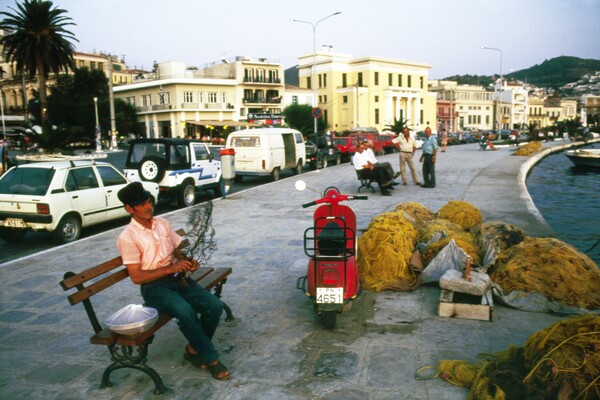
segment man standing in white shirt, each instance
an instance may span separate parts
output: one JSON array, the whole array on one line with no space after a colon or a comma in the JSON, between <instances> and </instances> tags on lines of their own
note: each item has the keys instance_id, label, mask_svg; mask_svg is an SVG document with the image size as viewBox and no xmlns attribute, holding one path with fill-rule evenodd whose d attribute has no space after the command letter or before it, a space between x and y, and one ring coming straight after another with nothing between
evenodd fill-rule
<instances>
[{"instance_id":1,"label":"man standing in white shirt","mask_svg":"<svg viewBox=\"0 0 600 400\"><path fill-rule=\"evenodd\" d=\"M422 185L418 180L413 160L413 156L416 150L416 142L415 138L411 136L408 128L404 128L402 134L392 140L393 145L400 151L400 168L403 184L407 186L406 167L408 164L413 182L417 185Z\"/></svg>"}]
</instances>

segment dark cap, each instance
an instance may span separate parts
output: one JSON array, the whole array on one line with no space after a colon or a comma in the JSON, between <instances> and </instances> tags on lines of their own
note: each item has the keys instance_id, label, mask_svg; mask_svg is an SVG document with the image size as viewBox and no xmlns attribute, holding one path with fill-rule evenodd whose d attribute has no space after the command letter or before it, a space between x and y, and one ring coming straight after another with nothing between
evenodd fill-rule
<instances>
[{"instance_id":1,"label":"dark cap","mask_svg":"<svg viewBox=\"0 0 600 400\"><path fill-rule=\"evenodd\" d=\"M143 203L147 200L152 197L149 191L145 190L141 182L132 182L120 190L119 189L118 196L119 200L126 205L135 206Z\"/></svg>"}]
</instances>

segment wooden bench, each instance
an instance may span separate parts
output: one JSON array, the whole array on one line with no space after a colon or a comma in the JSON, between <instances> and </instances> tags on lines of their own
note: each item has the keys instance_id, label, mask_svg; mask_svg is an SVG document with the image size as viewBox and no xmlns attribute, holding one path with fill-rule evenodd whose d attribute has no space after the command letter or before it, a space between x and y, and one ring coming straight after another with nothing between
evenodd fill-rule
<instances>
[{"instance_id":1,"label":"wooden bench","mask_svg":"<svg viewBox=\"0 0 600 400\"><path fill-rule=\"evenodd\" d=\"M129 276L127 269L119 256L77 274L70 272L64 273L64 280L59 283L65 291L76 289L74 293L67 296L71 306L82 302L95 333L90 339L91 344L107 346L111 356L112 362L104 371L100 385L101 389L112 385L109 379L111 373L115 370L125 368L133 368L144 372L151 377L155 385L154 394L163 394L166 390L161 378L155 370L147 365L148 346L152 341L156 332L170 321L173 317L165 313L160 313L157 321L148 331L131 336L118 334L107 328L102 328L99 322L91 302L91 297L121 281ZM214 289L215 296L220 297L223 286L232 271L230 267L222 268L210 268L202 267L195 270L191 277L208 290ZM231 309L225 303L226 320L230 321L234 319ZM181 236L185 235L185 230L181 229L176 232ZM183 246L190 245L185 238Z\"/></svg>"}]
</instances>

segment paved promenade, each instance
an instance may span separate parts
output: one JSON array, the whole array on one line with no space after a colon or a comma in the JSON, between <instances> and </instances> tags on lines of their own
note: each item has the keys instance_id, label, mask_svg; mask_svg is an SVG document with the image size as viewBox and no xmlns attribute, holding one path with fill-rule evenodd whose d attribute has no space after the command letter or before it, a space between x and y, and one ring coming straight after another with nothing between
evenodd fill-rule
<instances>
[{"instance_id":1,"label":"paved promenade","mask_svg":"<svg viewBox=\"0 0 600 400\"><path fill-rule=\"evenodd\" d=\"M294 190L296 176L237 193L214 202L213 219L218 249L213 256L213 267L232 266L233 273L224 287L223 298L233 310L237 320L221 325L214 340L224 363L231 369L232 379L221 383L183 360L185 340L173 321L159 331L150 347L149 364L159 372L170 392L154 398L152 381L144 373L127 369L112 373L113 388L98 389L103 370L110 360L105 347L88 344L92 330L82 305L70 306L59 284L65 271L78 272L117 255L115 246L118 229L0 265L0 399L212 399L344 399L466 399L467 391L438 379L417 382L413 376L420 367L435 365L442 359L475 359L479 353L503 350L511 344L523 345L529 335L561 319L556 315L522 312L496 304L492 322L437 317L438 287L422 287L413 292L363 293L350 312L338 317L338 329L326 332L318 323L309 300L295 287L296 279L305 274L307 260L302 247L303 232L311 223L312 209L303 209L300 205L320 197L316 192ZM511 156L511 148L480 152L478 144L449 147L446 153L438 153L436 189L423 189L412 184L398 187L389 198L369 193L369 200L350 203L357 213L359 228L365 228L373 217L395 208L400 202L419 202L435 212L452 199L470 202L481 210L485 219L515 223L532 236L548 236L553 234L532 203L524 185L527 170L537 159ZM358 182L351 165L345 164L301 175L309 187L320 191L333 184L344 193L356 193ZM127 303L141 304L140 290L127 280L93 298L100 321ZM189 209L165 214L174 227L186 227ZM398 169L398 153L381 157ZM554 142L551 151L561 147L562 142Z\"/></svg>"}]
</instances>

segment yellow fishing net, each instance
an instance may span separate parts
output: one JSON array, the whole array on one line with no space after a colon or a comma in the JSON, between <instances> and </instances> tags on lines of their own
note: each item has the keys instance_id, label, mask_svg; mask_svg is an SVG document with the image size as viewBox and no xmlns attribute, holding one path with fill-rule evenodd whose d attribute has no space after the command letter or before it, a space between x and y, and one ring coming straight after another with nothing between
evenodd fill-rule
<instances>
[{"instance_id":1,"label":"yellow fishing net","mask_svg":"<svg viewBox=\"0 0 600 400\"><path fill-rule=\"evenodd\" d=\"M451 239L455 240L456 245L472 257L473 264L480 265L481 261L481 256L478 244L475 236L466 230L460 225L445 219L437 219L424 221L419 232L419 242L425 243L431 241L435 234L442 231L446 237L429 244L421 253L423 265L426 265L449 243Z\"/></svg>"},{"instance_id":2,"label":"yellow fishing net","mask_svg":"<svg viewBox=\"0 0 600 400\"><path fill-rule=\"evenodd\" d=\"M451 200L439 210L437 214L438 218L444 219L450 221L459 225L466 229L469 229L482 222L483 218L482 213L475 207L468 202Z\"/></svg>"},{"instance_id":3,"label":"yellow fishing net","mask_svg":"<svg viewBox=\"0 0 600 400\"><path fill-rule=\"evenodd\" d=\"M492 242L500 250L505 249L521 242L526 236L524 232L520 227L499 221L488 221L474 227L471 231L476 237L480 247L484 246L488 242Z\"/></svg>"},{"instance_id":4,"label":"yellow fishing net","mask_svg":"<svg viewBox=\"0 0 600 400\"><path fill-rule=\"evenodd\" d=\"M406 203L401 203L396 206L395 211L403 212L409 215L414 221L416 226L418 226L427 221L431 220L435 218L435 214L431 211L425 206L419 203L413 202L408 202Z\"/></svg>"},{"instance_id":5,"label":"yellow fishing net","mask_svg":"<svg viewBox=\"0 0 600 400\"><path fill-rule=\"evenodd\" d=\"M440 377L454 385L471 388L468 396L469 400L540 399L572 399L591 400L600 399L600 315L582 315L563 320L530 336L523 348L512 346L505 350L492 354L480 354L480 359L472 363L462 360L443 360L438 363L436 377ZM417 380L421 371L417 371Z\"/></svg>"},{"instance_id":6,"label":"yellow fishing net","mask_svg":"<svg viewBox=\"0 0 600 400\"><path fill-rule=\"evenodd\" d=\"M593 260L573 247L557 239L551 238L535 238L527 237L524 241L499 253L493 266L488 270L491 280L500 285L506 294L515 290L541 293L551 300L573 307L588 309L600 309L600 270Z\"/></svg>"},{"instance_id":7,"label":"yellow fishing net","mask_svg":"<svg viewBox=\"0 0 600 400\"><path fill-rule=\"evenodd\" d=\"M520 147L518 150L513 153L513 155L518 156L529 156L534 154L538 152L542 149L542 144L538 141L533 141L535 142L530 142L525 145Z\"/></svg>"},{"instance_id":8,"label":"yellow fishing net","mask_svg":"<svg viewBox=\"0 0 600 400\"><path fill-rule=\"evenodd\" d=\"M439 232L443 232L447 236L453 233L460 233L465 232L464 228L457 224L444 219L432 219L434 220L423 221L422 227L419 231L419 242L425 243L431 241L434 235Z\"/></svg>"},{"instance_id":9,"label":"yellow fishing net","mask_svg":"<svg viewBox=\"0 0 600 400\"><path fill-rule=\"evenodd\" d=\"M417 232L411 223L404 217L401 211L382 214L372 220L367 230L358 238L358 254L357 261L364 288L368 290L378 291L390 289L395 290L411 290L417 287L418 283L416 273L411 268L409 263L417 241Z\"/></svg>"},{"instance_id":10,"label":"yellow fishing net","mask_svg":"<svg viewBox=\"0 0 600 400\"><path fill-rule=\"evenodd\" d=\"M472 263L475 265L481 265L481 257L479 247L476 242L476 238L468 232L452 232L450 236L432 243L421 252L422 263L426 265L453 239L459 248L472 257Z\"/></svg>"}]
</instances>

